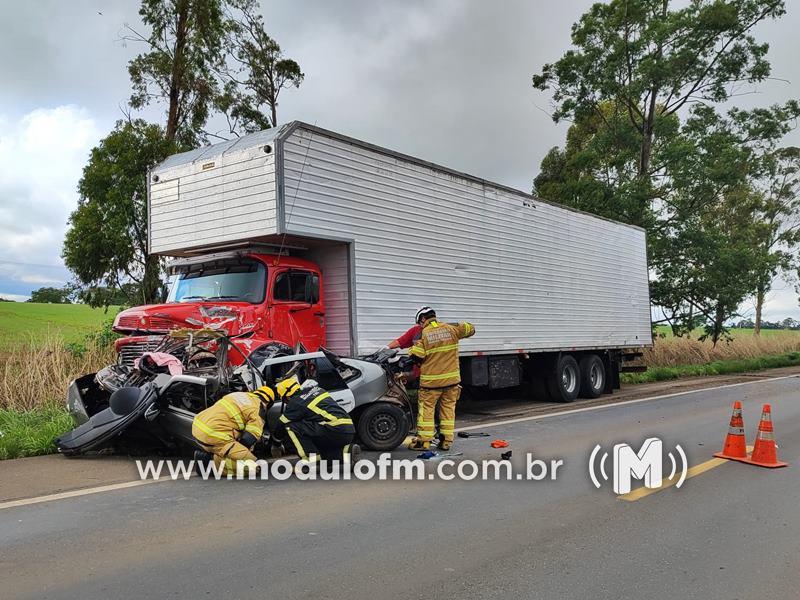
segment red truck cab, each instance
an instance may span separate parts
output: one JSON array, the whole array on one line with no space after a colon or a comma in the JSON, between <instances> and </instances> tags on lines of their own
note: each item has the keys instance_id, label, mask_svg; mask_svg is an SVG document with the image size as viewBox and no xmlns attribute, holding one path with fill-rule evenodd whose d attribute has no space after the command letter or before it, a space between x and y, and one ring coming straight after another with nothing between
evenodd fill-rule
<instances>
[{"instance_id":1,"label":"red truck cab","mask_svg":"<svg viewBox=\"0 0 800 600\"><path fill-rule=\"evenodd\" d=\"M118 313L113 326L114 331L129 335L116 341L120 362L129 365L144 352L152 350L166 332L179 328L215 328L235 337L232 341L242 352L229 352L229 359L232 365L242 364L244 357L258 350L279 345L292 348L300 344L308 351L314 351L325 344L326 330L322 273L316 264L299 258L249 252L230 252L177 260L169 266L170 275L169 290L166 303L134 307Z\"/></svg>"}]
</instances>

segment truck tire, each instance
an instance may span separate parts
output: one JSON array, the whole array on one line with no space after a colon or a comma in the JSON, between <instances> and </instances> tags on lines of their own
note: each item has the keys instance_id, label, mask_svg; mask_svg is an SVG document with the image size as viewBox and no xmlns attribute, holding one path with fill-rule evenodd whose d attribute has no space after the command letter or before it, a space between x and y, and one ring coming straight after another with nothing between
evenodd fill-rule
<instances>
[{"instance_id":1,"label":"truck tire","mask_svg":"<svg viewBox=\"0 0 800 600\"><path fill-rule=\"evenodd\" d=\"M553 401L566 403L572 402L577 398L581 388L580 368L574 357L570 355L560 355L556 361L554 370L548 375L546 383L550 396Z\"/></svg>"},{"instance_id":2,"label":"truck tire","mask_svg":"<svg viewBox=\"0 0 800 600\"><path fill-rule=\"evenodd\" d=\"M604 393L606 382L606 375L604 363L598 355L594 354L588 354L581 358L579 365L581 384L580 397L592 399L597 398Z\"/></svg>"},{"instance_id":3,"label":"truck tire","mask_svg":"<svg viewBox=\"0 0 800 600\"><path fill-rule=\"evenodd\" d=\"M410 429L410 424L402 408L389 402L377 402L367 406L358 416L356 422L357 433L362 445L371 450L382 451L391 451L401 444L408 434Z\"/></svg>"}]
</instances>

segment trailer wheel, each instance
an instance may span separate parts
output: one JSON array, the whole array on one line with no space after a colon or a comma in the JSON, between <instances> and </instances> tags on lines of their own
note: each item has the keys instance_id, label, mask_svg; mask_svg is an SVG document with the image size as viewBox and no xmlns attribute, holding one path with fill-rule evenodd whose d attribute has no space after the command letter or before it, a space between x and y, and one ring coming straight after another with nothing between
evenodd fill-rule
<instances>
[{"instance_id":1,"label":"trailer wheel","mask_svg":"<svg viewBox=\"0 0 800 600\"><path fill-rule=\"evenodd\" d=\"M581 379L579 366L575 358L570 355L562 355L556 360L555 369L547 376L547 388L552 400L558 402L571 402L576 399L581 388Z\"/></svg>"},{"instance_id":2,"label":"trailer wheel","mask_svg":"<svg viewBox=\"0 0 800 600\"><path fill-rule=\"evenodd\" d=\"M382 451L390 451L400 445L409 433L410 425L402 408L394 404L386 402L377 402L366 407L360 414L357 419L356 425L358 436L365 447L371 450Z\"/></svg>"},{"instance_id":3,"label":"trailer wheel","mask_svg":"<svg viewBox=\"0 0 800 600\"><path fill-rule=\"evenodd\" d=\"M603 394L606 382L606 375L604 363L598 355L594 354L588 354L581 358L579 365L581 382L580 396L584 398L597 398Z\"/></svg>"}]
</instances>

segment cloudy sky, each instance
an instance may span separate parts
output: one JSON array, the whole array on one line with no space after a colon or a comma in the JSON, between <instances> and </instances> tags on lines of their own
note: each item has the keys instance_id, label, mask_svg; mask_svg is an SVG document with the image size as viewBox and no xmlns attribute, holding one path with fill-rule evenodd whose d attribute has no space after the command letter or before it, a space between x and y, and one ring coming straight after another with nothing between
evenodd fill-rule
<instances>
[{"instance_id":1,"label":"cloudy sky","mask_svg":"<svg viewBox=\"0 0 800 600\"><path fill-rule=\"evenodd\" d=\"M549 98L531 88L530 77L544 63L557 59L569 46L570 25L592 4L587 0L512 0L496 3L479 0L262 0L268 29L289 56L299 61L307 77L300 91L285 91L278 113L281 121L300 119L527 191L548 148L563 143L565 129L549 120ZM137 1L41 0L30 2L0 0L5 17L0 23L0 295L21 300L41 285L61 285L70 278L59 256L67 217L77 203L76 186L91 147L113 127L130 92L126 64L140 49L119 39L125 23L138 27ZM756 35L770 44L774 79L758 87L757 93L737 98L738 106L769 104L800 96L800 63L797 59L797 33L800 29L800 2L793 0L784 19L761 26ZM767 306L766 318L800 317L797 298L790 285L779 283ZM800 135L794 131L786 142L800 145Z\"/></svg>"}]
</instances>

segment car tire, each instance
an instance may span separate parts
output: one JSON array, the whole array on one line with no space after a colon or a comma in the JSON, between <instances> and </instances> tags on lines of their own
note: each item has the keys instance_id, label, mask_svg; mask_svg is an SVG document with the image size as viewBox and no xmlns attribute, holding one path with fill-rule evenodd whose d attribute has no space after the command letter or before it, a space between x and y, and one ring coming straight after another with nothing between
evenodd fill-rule
<instances>
[{"instance_id":1,"label":"car tire","mask_svg":"<svg viewBox=\"0 0 800 600\"><path fill-rule=\"evenodd\" d=\"M565 403L573 402L577 398L581 388L580 368L574 357L570 355L560 355L556 361L554 369L549 373L546 383L549 394L553 401Z\"/></svg>"},{"instance_id":2,"label":"car tire","mask_svg":"<svg viewBox=\"0 0 800 600\"><path fill-rule=\"evenodd\" d=\"M605 390L606 380L606 373L605 366L601 358L595 354L588 354L581 358L579 363L581 387L580 390L580 397L592 399L597 398L603 394Z\"/></svg>"},{"instance_id":3,"label":"car tire","mask_svg":"<svg viewBox=\"0 0 800 600\"><path fill-rule=\"evenodd\" d=\"M358 416L356 420L356 427L359 438L363 446L371 450L380 451L390 451L399 446L408 435L410 428L410 424L405 412L400 406L387 402L377 402L367 406Z\"/></svg>"}]
</instances>

